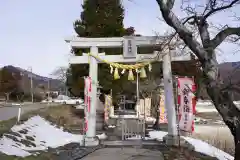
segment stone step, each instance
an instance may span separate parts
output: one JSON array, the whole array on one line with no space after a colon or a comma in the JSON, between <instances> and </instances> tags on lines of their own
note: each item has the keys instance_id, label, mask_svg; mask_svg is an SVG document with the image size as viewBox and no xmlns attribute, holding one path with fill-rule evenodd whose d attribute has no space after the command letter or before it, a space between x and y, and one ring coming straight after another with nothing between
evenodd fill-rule
<instances>
[{"instance_id":1,"label":"stone step","mask_svg":"<svg viewBox=\"0 0 240 160\"><path fill-rule=\"evenodd\" d=\"M140 146L144 146L142 145L146 146L148 145L151 146L159 146L157 145L161 146L162 144L157 141L153 140L144 140L138 139L140 140L128 140L120 141L122 140L118 141L103 141L102 144L103 145L106 147L127 147Z\"/></svg>"}]
</instances>

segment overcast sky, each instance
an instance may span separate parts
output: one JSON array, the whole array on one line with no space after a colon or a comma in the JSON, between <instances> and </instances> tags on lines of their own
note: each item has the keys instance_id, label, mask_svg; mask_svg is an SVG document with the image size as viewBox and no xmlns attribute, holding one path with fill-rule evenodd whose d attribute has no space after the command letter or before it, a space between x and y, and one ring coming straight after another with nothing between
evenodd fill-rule
<instances>
[{"instance_id":1,"label":"overcast sky","mask_svg":"<svg viewBox=\"0 0 240 160\"><path fill-rule=\"evenodd\" d=\"M81 4L83 0L0 0L0 18L1 22L0 29L0 67L7 65L12 65L26 69L32 66L33 72L47 77L53 70L60 66L68 66L69 50L69 46L64 42L64 37L74 35L74 32L72 24L79 16L81 11ZM132 0L134 2L124 1L125 13L125 18L124 23L126 27L131 26L135 27L137 33L144 35L153 35L157 32L162 33L170 29L159 20L161 16L159 9L155 0ZM240 61L240 53L232 54L236 49L233 45L225 44L220 46L220 48L225 54L218 57L219 61ZM212 18L213 21L219 23L228 22L231 26L238 23L233 21L229 18L230 13L221 13ZM176 6L175 10L178 16L182 16L179 6ZM239 7L232 10L239 15L240 15Z\"/></svg>"}]
</instances>

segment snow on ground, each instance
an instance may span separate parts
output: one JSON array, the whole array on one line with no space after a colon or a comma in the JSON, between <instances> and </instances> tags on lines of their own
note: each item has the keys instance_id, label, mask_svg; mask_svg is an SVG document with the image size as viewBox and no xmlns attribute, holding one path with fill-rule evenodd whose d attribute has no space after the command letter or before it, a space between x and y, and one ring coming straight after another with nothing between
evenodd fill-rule
<instances>
[{"instance_id":1,"label":"snow on ground","mask_svg":"<svg viewBox=\"0 0 240 160\"><path fill-rule=\"evenodd\" d=\"M18 103L13 103L10 105L15 106L20 106L22 104Z\"/></svg>"},{"instance_id":2,"label":"snow on ground","mask_svg":"<svg viewBox=\"0 0 240 160\"><path fill-rule=\"evenodd\" d=\"M114 125L108 125L108 128L116 128L116 126Z\"/></svg>"},{"instance_id":3,"label":"snow on ground","mask_svg":"<svg viewBox=\"0 0 240 160\"><path fill-rule=\"evenodd\" d=\"M217 111L214 106L212 102L210 101L203 101L199 100L196 105L196 108L197 112L201 113L204 112L217 112ZM240 106L240 101L234 101L234 104L238 106L239 108Z\"/></svg>"},{"instance_id":4,"label":"snow on ground","mask_svg":"<svg viewBox=\"0 0 240 160\"><path fill-rule=\"evenodd\" d=\"M208 100L198 100L197 105L213 105L212 101ZM233 102L237 105L240 104L240 101L235 101Z\"/></svg>"},{"instance_id":5,"label":"snow on ground","mask_svg":"<svg viewBox=\"0 0 240 160\"><path fill-rule=\"evenodd\" d=\"M81 143L83 140L83 136L81 135L72 134L68 132L63 131L63 128L59 128L53 125L49 122L39 116L34 116L22 124L13 126L10 130L20 136L15 136L12 133L10 136L15 138L11 138L10 139L9 134L4 134L2 138L0 138L0 152L4 153L8 155L15 155L21 157L25 157L31 155L30 151L35 151L46 150L49 148L47 147L55 148L74 142ZM106 135L104 134L100 134L102 135L98 135L99 139L105 139ZM23 141L27 142L28 141L30 143L23 143Z\"/></svg>"},{"instance_id":6,"label":"snow on ground","mask_svg":"<svg viewBox=\"0 0 240 160\"><path fill-rule=\"evenodd\" d=\"M218 111L214 108L210 106L208 107L210 108L200 107L196 107L197 114L198 113L204 113L209 112L207 113L212 112L216 112Z\"/></svg>"},{"instance_id":7,"label":"snow on ground","mask_svg":"<svg viewBox=\"0 0 240 160\"><path fill-rule=\"evenodd\" d=\"M198 100L197 104L195 105L202 105L203 106L212 105L214 104L210 101L204 101Z\"/></svg>"},{"instance_id":8,"label":"snow on ground","mask_svg":"<svg viewBox=\"0 0 240 160\"><path fill-rule=\"evenodd\" d=\"M220 160L232 160L235 158L225 152L205 142L201 140L196 139L188 137L183 137L187 142L191 144L195 147L195 151L208 155L214 157L218 158ZM167 135L167 132L159 131L151 131L149 132L150 138L151 138L163 141L163 137Z\"/></svg>"},{"instance_id":9,"label":"snow on ground","mask_svg":"<svg viewBox=\"0 0 240 160\"><path fill-rule=\"evenodd\" d=\"M107 135L104 133L103 133L99 135L95 135L100 139L103 140L107 139Z\"/></svg>"},{"instance_id":10,"label":"snow on ground","mask_svg":"<svg viewBox=\"0 0 240 160\"><path fill-rule=\"evenodd\" d=\"M234 157L233 157L227 153L205 142L201 140L196 139L188 137L181 137L183 138L189 143L194 146L195 150L196 151L210 156L218 158L220 160L234 160ZM161 131L150 131L149 133L149 137L146 137L143 139L148 140L152 140L157 139L155 140L163 141L163 137L167 135L167 132ZM136 135L138 136L128 138L129 140L133 140L140 139L141 137L140 135Z\"/></svg>"}]
</instances>

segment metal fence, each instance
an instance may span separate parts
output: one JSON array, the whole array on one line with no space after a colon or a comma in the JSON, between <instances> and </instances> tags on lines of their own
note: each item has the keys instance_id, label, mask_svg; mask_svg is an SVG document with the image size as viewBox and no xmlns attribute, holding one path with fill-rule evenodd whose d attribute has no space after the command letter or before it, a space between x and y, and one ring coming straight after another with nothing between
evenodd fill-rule
<instances>
[{"instance_id":1,"label":"metal fence","mask_svg":"<svg viewBox=\"0 0 240 160\"><path fill-rule=\"evenodd\" d=\"M141 138L145 137L145 121L142 117L142 119L134 119L126 118L122 118L121 121L122 140L129 140L127 139L135 137L137 138Z\"/></svg>"}]
</instances>

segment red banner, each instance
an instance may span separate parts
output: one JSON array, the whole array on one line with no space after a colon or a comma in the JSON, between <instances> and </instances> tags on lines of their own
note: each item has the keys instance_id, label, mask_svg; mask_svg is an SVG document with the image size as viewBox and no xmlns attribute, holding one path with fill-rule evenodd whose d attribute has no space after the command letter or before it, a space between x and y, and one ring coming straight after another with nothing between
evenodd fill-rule
<instances>
[{"instance_id":1,"label":"red banner","mask_svg":"<svg viewBox=\"0 0 240 160\"><path fill-rule=\"evenodd\" d=\"M185 78L178 78L178 99L179 111L178 109L179 117L179 129L184 131L187 132L193 132L194 130L194 119L196 111L195 106L196 108L196 98L194 94L196 90L196 86L194 82L193 78L183 77Z\"/></svg>"},{"instance_id":2,"label":"red banner","mask_svg":"<svg viewBox=\"0 0 240 160\"><path fill-rule=\"evenodd\" d=\"M86 107L85 114L85 119L84 117L85 121L85 131L89 130L88 129L88 119L87 121L88 114L90 111L91 97L91 93L92 81L90 77L88 77L83 80L85 80L84 83L85 81L84 86L84 102Z\"/></svg>"}]
</instances>

